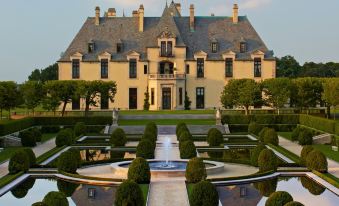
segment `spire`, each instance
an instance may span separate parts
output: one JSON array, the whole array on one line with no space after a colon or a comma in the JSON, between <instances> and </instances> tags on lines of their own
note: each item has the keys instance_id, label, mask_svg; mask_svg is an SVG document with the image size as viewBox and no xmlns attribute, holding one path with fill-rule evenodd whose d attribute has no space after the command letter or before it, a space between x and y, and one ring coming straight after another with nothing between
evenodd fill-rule
<instances>
[{"instance_id":1,"label":"spire","mask_svg":"<svg viewBox=\"0 0 339 206\"><path fill-rule=\"evenodd\" d=\"M127 17L125 15L124 8L123 11L123 17Z\"/></svg>"}]
</instances>

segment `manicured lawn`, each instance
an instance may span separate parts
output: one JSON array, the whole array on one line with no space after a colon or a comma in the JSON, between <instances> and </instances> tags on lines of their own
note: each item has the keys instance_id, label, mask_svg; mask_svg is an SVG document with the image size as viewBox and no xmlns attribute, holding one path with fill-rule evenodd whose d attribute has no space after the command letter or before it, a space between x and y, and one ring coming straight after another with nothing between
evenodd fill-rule
<instances>
[{"instance_id":1,"label":"manicured lawn","mask_svg":"<svg viewBox=\"0 0 339 206\"><path fill-rule=\"evenodd\" d=\"M278 136L279 135L291 141L292 141L291 134L292 136L292 132L278 132Z\"/></svg>"},{"instance_id":2,"label":"manicured lawn","mask_svg":"<svg viewBox=\"0 0 339 206\"><path fill-rule=\"evenodd\" d=\"M146 205L147 201L146 203L147 200L149 188L149 185L147 184L139 184L140 187L142 191L144 199L144 205Z\"/></svg>"},{"instance_id":3,"label":"manicured lawn","mask_svg":"<svg viewBox=\"0 0 339 206\"><path fill-rule=\"evenodd\" d=\"M331 147L331 145L313 145L314 148L322 152L329 158L338 162L339 162L339 152L333 151Z\"/></svg>"},{"instance_id":4,"label":"manicured lawn","mask_svg":"<svg viewBox=\"0 0 339 206\"><path fill-rule=\"evenodd\" d=\"M215 114L215 111L213 110L176 110L170 111L170 110L152 111L147 111L137 110L135 111L131 110L123 110L119 112L119 114L124 115L137 115L154 114Z\"/></svg>"},{"instance_id":5,"label":"manicured lawn","mask_svg":"<svg viewBox=\"0 0 339 206\"><path fill-rule=\"evenodd\" d=\"M187 120L169 119L159 119L155 120L119 120L119 125L123 126L128 125L145 125L150 122L153 122L157 124L158 125L176 125L181 122L184 122L189 125L215 125L215 120L213 119L191 119Z\"/></svg>"},{"instance_id":6,"label":"manicured lawn","mask_svg":"<svg viewBox=\"0 0 339 206\"><path fill-rule=\"evenodd\" d=\"M13 153L19 149L24 148L22 147L7 147L9 148L5 148L1 153L0 151L0 162L1 162L5 161L11 157Z\"/></svg>"}]
</instances>

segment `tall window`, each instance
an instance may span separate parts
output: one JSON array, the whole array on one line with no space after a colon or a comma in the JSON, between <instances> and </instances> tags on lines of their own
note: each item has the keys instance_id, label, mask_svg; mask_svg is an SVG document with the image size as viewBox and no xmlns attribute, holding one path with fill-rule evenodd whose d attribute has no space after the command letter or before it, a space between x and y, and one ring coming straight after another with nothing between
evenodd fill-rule
<instances>
[{"instance_id":1,"label":"tall window","mask_svg":"<svg viewBox=\"0 0 339 206\"><path fill-rule=\"evenodd\" d=\"M199 87L197 88L196 89L196 108L199 109L204 109L205 105L205 100L204 89L203 87Z\"/></svg>"},{"instance_id":2,"label":"tall window","mask_svg":"<svg viewBox=\"0 0 339 206\"><path fill-rule=\"evenodd\" d=\"M186 66L186 74L189 74L190 72L190 65L188 63Z\"/></svg>"},{"instance_id":3,"label":"tall window","mask_svg":"<svg viewBox=\"0 0 339 206\"><path fill-rule=\"evenodd\" d=\"M262 65L261 58L255 58L254 61L254 77L261 77L262 73L261 71L262 69Z\"/></svg>"},{"instance_id":4,"label":"tall window","mask_svg":"<svg viewBox=\"0 0 339 206\"><path fill-rule=\"evenodd\" d=\"M109 109L109 101L108 94L102 93L101 92L100 98L101 98L100 102L101 106L101 109Z\"/></svg>"},{"instance_id":5,"label":"tall window","mask_svg":"<svg viewBox=\"0 0 339 206\"><path fill-rule=\"evenodd\" d=\"M146 65L144 65L144 74L148 74L148 66Z\"/></svg>"},{"instance_id":6,"label":"tall window","mask_svg":"<svg viewBox=\"0 0 339 206\"><path fill-rule=\"evenodd\" d=\"M137 78L137 60L135 59L130 59L129 66L129 78Z\"/></svg>"},{"instance_id":7,"label":"tall window","mask_svg":"<svg viewBox=\"0 0 339 206\"><path fill-rule=\"evenodd\" d=\"M137 88L129 88L129 109L137 109Z\"/></svg>"},{"instance_id":8,"label":"tall window","mask_svg":"<svg viewBox=\"0 0 339 206\"><path fill-rule=\"evenodd\" d=\"M180 87L179 90L179 105L182 105L183 103L183 88Z\"/></svg>"},{"instance_id":9,"label":"tall window","mask_svg":"<svg viewBox=\"0 0 339 206\"><path fill-rule=\"evenodd\" d=\"M246 42L241 42L240 45L240 53L245 53L247 50L246 46Z\"/></svg>"},{"instance_id":10,"label":"tall window","mask_svg":"<svg viewBox=\"0 0 339 206\"><path fill-rule=\"evenodd\" d=\"M172 48L173 44L172 46L172 41L168 41L167 44L167 56L172 56L172 52L173 46Z\"/></svg>"},{"instance_id":11,"label":"tall window","mask_svg":"<svg viewBox=\"0 0 339 206\"><path fill-rule=\"evenodd\" d=\"M203 78L204 76L204 59L202 58L198 58L197 61L197 77L199 78Z\"/></svg>"},{"instance_id":12,"label":"tall window","mask_svg":"<svg viewBox=\"0 0 339 206\"><path fill-rule=\"evenodd\" d=\"M161 41L161 56L164 57L169 57L173 56L173 42L171 41Z\"/></svg>"},{"instance_id":13,"label":"tall window","mask_svg":"<svg viewBox=\"0 0 339 206\"><path fill-rule=\"evenodd\" d=\"M151 88L151 105L154 105L155 95L155 93L154 88Z\"/></svg>"},{"instance_id":14,"label":"tall window","mask_svg":"<svg viewBox=\"0 0 339 206\"><path fill-rule=\"evenodd\" d=\"M227 58L225 62L225 76L228 77L233 77L233 59L231 58Z\"/></svg>"},{"instance_id":15,"label":"tall window","mask_svg":"<svg viewBox=\"0 0 339 206\"><path fill-rule=\"evenodd\" d=\"M166 52L166 41L162 41L161 44L161 56L165 57L166 55L167 57Z\"/></svg>"},{"instance_id":16,"label":"tall window","mask_svg":"<svg viewBox=\"0 0 339 206\"><path fill-rule=\"evenodd\" d=\"M216 42L212 42L214 43L211 43L211 47L212 53L217 53L218 49L218 44Z\"/></svg>"},{"instance_id":17,"label":"tall window","mask_svg":"<svg viewBox=\"0 0 339 206\"><path fill-rule=\"evenodd\" d=\"M101 78L104 79L108 78L108 59L102 59L101 62Z\"/></svg>"},{"instance_id":18,"label":"tall window","mask_svg":"<svg viewBox=\"0 0 339 206\"><path fill-rule=\"evenodd\" d=\"M72 78L75 79L79 79L80 77L80 63L79 59L76 59L72 60Z\"/></svg>"}]
</instances>

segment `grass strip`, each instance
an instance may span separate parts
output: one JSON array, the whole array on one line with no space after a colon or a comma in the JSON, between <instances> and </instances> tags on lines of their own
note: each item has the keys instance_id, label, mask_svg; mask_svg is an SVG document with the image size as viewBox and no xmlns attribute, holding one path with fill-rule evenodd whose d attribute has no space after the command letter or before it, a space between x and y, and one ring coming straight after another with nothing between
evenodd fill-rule
<instances>
[{"instance_id":1,"label":"grass strip","mask_svg":"<svg viewBox=\"0 0 339 206\"><path fill-rule=\"evenodd\" d=\"M77 174L73 174L64 172L59 172L60 174L70 177L89 180L101 181L105 181L120 182L124 181L126 179L110 178L105 178L97 177L85 176Z\"/></svg>"},{"instance_id":2,"label":"grass strip","mask_svg":"<svg viewBox=\"0 0 339 206\"><path fill-rule=\"evenodd\" d=\"M40 164L49 158L62 150L68 146L64 146L62 147L56 147L48 151L41 155L37 158L37 164Z\"/></svg>"},{"instance_id":3,"label":"grass strip","mask_svg":"<svg viewBox=\"0 0 339 206\"><path fill-rule=\"evenodd\" d=\"M157 124L158 125L176 125L181 122L185 122L188 125L215 125L215 120L213 119L156 119L154 120L119 120L119 126L138 125L145 125L149 123L149 122L153 122Z\"/></svg>"},{"instance_id":4,"label":"grass strip","mask_svg":"<svg viewBox=\"0 0 339 206\"><path fill-rule=\"evenodd\" d=\"M339 188L339 178L338 178L331 174L327 173L321 173L317 171L313 170L312 172L324 180L337 188Z\"/></svg>"},{"instance_id":5,"label":"grass strip","mask_svg":"<svg viewBox=\"0 0 339 206\"><path fill-rule=\"evenodd\" d=\"M147 200L149 189L149 184L139 184L141 190L143 194L144 202L144 206L146 206L147 202Z\"/></svg>"},{"instance_id":6,"label":"grass strip","mask_svg":"<svg viewBox=\"0 0 339 206\"><path fill-rule=\"evenodd\" d=\"M290 159L295 162L298 163L300 162L300 157L297 155L284 148L280 146L276 146L271 144L268 144L269 146L277 151Z\"/></svg>"},{"instance_id":7,"label":"grass strip","mask_svg":"<svg viewBox=\"0 0 339 206\"><path fill-rule=\"evenodd\" d=\"M2 188L13 181L19 177L24 174L24 172L20 172L16 174L8 174L0 179L0 188Z\"/></svg>"}]
</instances>

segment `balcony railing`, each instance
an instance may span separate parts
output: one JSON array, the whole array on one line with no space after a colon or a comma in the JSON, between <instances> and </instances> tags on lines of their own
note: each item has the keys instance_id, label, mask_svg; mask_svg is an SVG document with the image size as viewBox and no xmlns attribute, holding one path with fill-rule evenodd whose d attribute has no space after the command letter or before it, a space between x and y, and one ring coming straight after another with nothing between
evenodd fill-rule
<instances>
[{"instance_id":1,"label":"balcony railing","mask_svg":"<svg viewBox=\"0 0 339 206\"><path fill-rule=\"evenodd\" d=\"M186 78L185 74L149 74L149 79L154 80L177 80L184 79Z\"/></svg>"}]
</instances>

